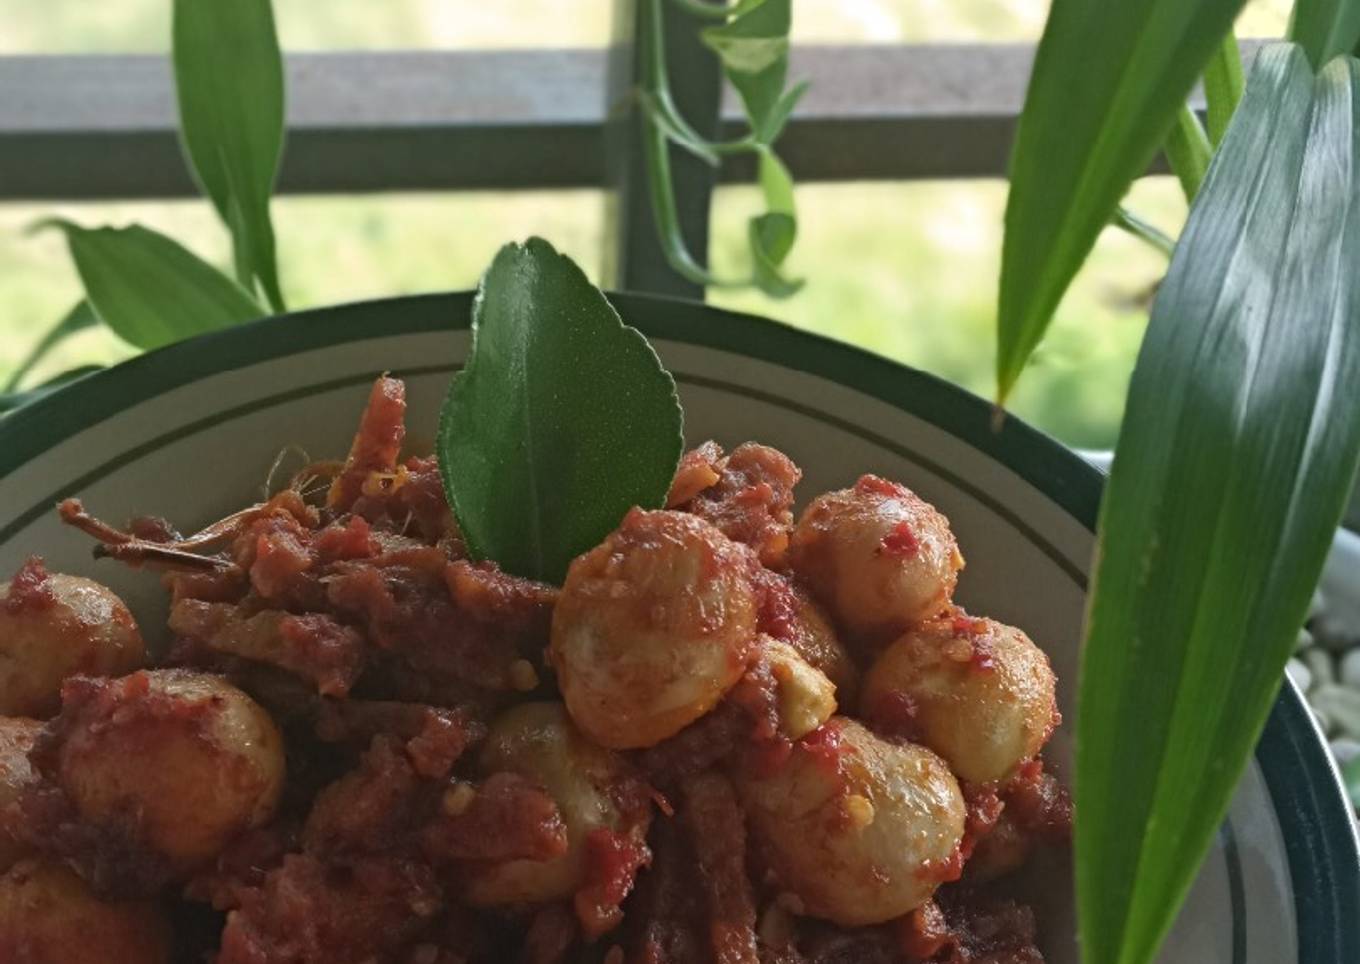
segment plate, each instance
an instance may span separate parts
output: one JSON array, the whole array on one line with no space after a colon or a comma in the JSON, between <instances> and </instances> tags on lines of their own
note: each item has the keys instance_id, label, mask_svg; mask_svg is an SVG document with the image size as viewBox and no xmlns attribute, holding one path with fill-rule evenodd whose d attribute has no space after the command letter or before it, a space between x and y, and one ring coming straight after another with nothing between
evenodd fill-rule
<instances>
[{"instance_id":1,"label":"plate","mask_svg":"<svg viewBox=\"0 0 1360 964\"><path fill-rule=\"evenodd\" d=\"M143 512L167 516L186 532L258 497L276 457L286 445L323 458L344 454L373 376L386 370L408 381L411 445L429 447L447 380L467 353L470 292L359 303L272 319L155 351L86 379L0 422L0 572L12 572L29 553L42 553L52 568L94 575L124 596L145 626L163 625L164 605L157 579L109 564L94 564L86 537L60 526L52 509L59 498L79 494L93 513L116 521ZM1046 754L1060 776L1069 769L1079 641L1103 476L1074 453L1013 418L993 433L989 404L947 383L855 349L767 321L688 302L621 294L610 297L625 319L648 335L680 385L689 442L758 440L785 450L804 469L803 498L873 472L903 481L948 514L968 562L957 596L968 609L1021 626L1047 651L1060 678L1059 701L1066 720ZM1179 964L1350 964L1360 960L1360 855L1352 816L1321 735L1299 694L1286 682L1224 824L1161 958ZM1044 949L1051 964L1076 964L1070 878L1065 867L1048 867L1035 887Z\"/></svg>"}]
</instances>

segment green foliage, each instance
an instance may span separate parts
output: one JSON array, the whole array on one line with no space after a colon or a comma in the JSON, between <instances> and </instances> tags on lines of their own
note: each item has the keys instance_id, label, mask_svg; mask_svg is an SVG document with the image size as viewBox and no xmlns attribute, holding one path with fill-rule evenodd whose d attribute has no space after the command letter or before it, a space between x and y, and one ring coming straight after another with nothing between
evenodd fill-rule
<instances>
[{"instance_id":1,"label":"green foliage","mask_svg":"<svg viewBox=\"0 0 1360 964\"><path fill-rule=\"evenodd\" d=\"M649 190L660 245L672 269L692 283L717 288L755 286L770 297L784 298L798 291L802 283L784 277L783 267L797 236L797 220L790 173L774 152L774 145L808 85L802 82L786 90L792 0L743 0L730 7L693 0L675 0L680 7L697 16L722 19L724 23L702 30L702 39L719 57L726 77L737 91L746 111L749 134L730 142L708 142L680 115L671 95L665 58L662 0L638 0L641 79L638 95ZM767 210L751 219L747 229L751 268L746 278L720 278L707 271L688 249L679 225L669 155L672 142L716 167L724 154L755 153Z\"/></svg>"},{"instance_id":2,"label":"green foliage","mask_svg":"<svg viewBox=\"0 0 1360 964\"><path fill-rule=\"evenodd\" d=\"M1055 0L1039 47L1012 162L1010 199L1007 209L998 318L998 398L1005 400L1042 337L1063 294L1132 181L1145 171L1214 50L1227 34L1243 0Z\"/></svg>"},{"instance_id":3,"label":"green foliage","mask_svg":"<svg viewBox=\"0 0 1360 964\"><path fill-rule=\"evenodd\" d=\"M250 291L258 284L275 311L285 311L276 262L274 233L269 206L284 141L284 88L282 59L274 26L271 0L173 0L173 57L183 145L199 182L231 233L238 281Z\"/></svg>"},{"instance_id":4,"label":"green foliage","mask_svg":"<svg viewBox=\"0 0 1360 964\"><path fill-rule=\"evenodd\" d=\"M1197 118L1188 105L1182 104L1176 111L1172 127L1166 137L1165 150L1169 163L1180 182L1187 201L1193 201L1203 181L1213 156L1213 149L1208 136Z\"/></svg>"},{"instance_id":5,"label":"green foliage","mask_svg":"<svg viewBox=\"0 0 1360 964\"><path fill-rule=\"evenodd\" d=\"M38 341L28 354L15 368L0 390L6 393L15 392L27 374L53 349L70 336L99 324L99 319L90 306L88 300L82 299L74 305L70 311Z\"/></svg>"},{"instance_id":6,"label":"green foliage","mask_svg":"<svg viewBox=\"0 0 1360 964\"><path fill-rule=\"evenodd\" d=\"M172 239L140 226L89 229L58 218L39 223L39 227L54 227L63 231L89 302L100 319L123 339L145 350L261 317L264 312L245 290Z\"/></svg>"},{"instance_id":7,"label":"green foliage","mask_svg":"<svg viewBox=\"0 0 1360 964\"><path fill-rule=\"evenodd\" d=\"M682 415L675 385L643 335L624 324L604 296L570 259L539 238L503 247L484 277L473 309L473 346L467 365L453 380L439 420L438 453L445 488L470 551L478 558L490 558L513 574L560 583L572 558L599 543L633 506L661 507L682 451Z\"/></svg>"},{"instance_id":8,"label":"green foliage","mask_svg":"<svg viewBox=\"0 0 1360 964\"><path fill-rule=\"evenodd\" d=\"M1360 3L1355 0L1295 0L1288 35L1289 39L1301 45L1315 68L1319 68L1338 54L1350 52L1360 41Z\"/></svg>"},{"instance_id":9,"label":"green foliage","mask_svg":"<svg viewBox=\"0 0 1360 964\"><path fill-rule=\"evenodd\" d=\"M1221 142L1242 95L1244 84L1243 68L1236 35L1230 30L1209 60L1204 73L1204 85L1208 119L1208 136L1215 147Z\"/></svg>"},{"instance_id":10,"label":"green foliage","mask_svg":"<svg viewBox=\"0 0 1360 964\"><path fill-rule=\"evenodd\" d=\"M1124 426L1102 508L1097 570L1081 673L1075 786L1077 878L1083 957L1088 964L1144 964L1151 961L1198 870L1267 716L1356 473L1360 452L1360 422L1354 416L1360 377L1360 279L1351 268L1360 256L1360 62L1337 59L1317 78L1300 47L1278 44L1260 54L1241 105L1195 203L1158 298L1132 383Z\"/></svg>"}]
</instances>

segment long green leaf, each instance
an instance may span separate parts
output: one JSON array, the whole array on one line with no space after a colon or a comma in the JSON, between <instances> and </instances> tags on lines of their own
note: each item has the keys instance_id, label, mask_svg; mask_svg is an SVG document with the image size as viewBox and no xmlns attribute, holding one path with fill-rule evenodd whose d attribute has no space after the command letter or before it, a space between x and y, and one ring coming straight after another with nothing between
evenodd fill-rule
<instances>
[{"instance_id":1,"label":"long green leaf","mask_svg":"<svg viewBox=\"0 0 1360 964\"><path fill-rule=\"evenodd\" d=\"M1193 201L1199 189L1213 156L1213 148L1205 131L1196 115L1185 103L1178 108L1171 130L1167 135L1165 151L1169 164L1179 181L1187 201Z\"/></svg>"},{"instance_id":2,"label":"long green leaf","mask_svg":"<svg viewBox=\"0 0 1360 964\"><path fill-rule=\"evenodd\" d=\"M1154 225L1144 219L1135 212L1121 205L1116 211L1112 224L1142 241L1169 258L1174 253L1175 241Z\"/></svg>"},{"instance_id":3,"label":"long green leaf","mask_svg":"<svg viewBox=\"0 0 1360 964\"><path fill-rule=\"evenodd\" d=\"M1321 67L1336 55L1351 51L1360 39L1360 3L1355 0L1295 0L1288 34L1289 39L1302 45L1314 67Z\"/></svg>"},{"instance_id":4,"label":"long green leaf","mask_svg":"<svg viewBox=\"0 0 1360 964\"><path fill-rule=\"evenodd\" d=\"M1216 147L1221 142L1241 97L1244 86L1244 74L1241 56L1236 36L1233 31L1229 31L1210 59L1204 74L1204 86L1207 109L1209 138Z\"/></svg>"},{"instance_id":5,"label":"long green leaf","mask_svg":"<svg viewBox=\"0 0 1360 964\"><path fill-rule=\"evenodd\" d=\"M998 397L1004 401L1042 337L1061 298L1134 178L1146 170L1209 57L1228 31L1244 0L1055 0L1037 54L1015 148L1004 239L998 319Z\"/></svg>"},{"instance_id":6,"label":"long green leaf","mask_svg":"<svg viewBox=\"0 0 1360 964\"><path fill-rule=\"evenodd\" d=\"M444 485L470 552L519 575L560 583L572 558L600 542L634 505L655 509L663 503L682 449L682 414L674 382L643 335L624 324L603 294L588 281L578 266L540 238L503 247L486 273L473 306L473 346L466 368L454 378L439 418L438 451Z\"/></svg>"},{"instance_id":7,"label":"long green leaf","mask_svg":"<svg viewBox=\"0 0 1360 964\"><path fill-rule=\"evenodd\" d=\"M786 167L771 149L763 147L758 151L758 177L766 204L767 213L751 218L748 228L748 239L752 254L755 280L760 289L769 296L775 298L790 297L802 288L803 281L784 278L781 268L796 241L797 227L793 180Z\"/></svg>"},{"instance_id":8,"label":"long green leaf","mask_svg":"<svg viewBox=\"0 0 1360 964\"><path fill-rule=\"evenodd\" d=\"M99 320L86 300L82 299L54 326L46 332L14 370L0 391L7 393L14 393L25 377L42 359L46 354L71 335L97 325Z\"/></svg>"},{"instance_id":9,"label":"long green leaf","mask_svg":"<svg viewBox=\"0 0 1360 964\"><path fill-rule=\"evenodd\" d=\"M702 33L702 40L718 54L728 78L740 95L753 130L758 133L783 125L778 115L783 111L791 112L793 106L781 104L788 67L789 35L791 27L791 0L766 0L761 4L738 13L725 24L705 29Z\"/></svg>"},{"instance_id":10,"label":"long green leaf","mask_svg":"<svg viewBox=\"0 0 1360 964\"><path fill-rule=\"evenodd\" d=\"M173 51L183 144L200 182L232 235L239 281L249 289L257 281L275 311L286 310L279 279L269 203L280 160L284 133L284 87L282 61L270 0L175 0L173 10Z\"/></svg>"},{"instance_id":11,"label":"long green leaf","mask_svg":"<svg viewBox=\"0 0 1360 964\"><path fill-rule=\"evenodd\" d=\"M62 229L89 302L101 320L123 339L143 349L151 349L209 331L223 328L261 317L265 312L240 286L170 238L141 226L89 229L56 218L39 224Z\"/></svg>"},{"instance_id":12,"label":"long green leaf","mask_svg":"<svg viewBox=\"0 0 1360 964\"><path fill-rule=\"evenodd\" d=\"M1152 959L1197 871L1263 726L1356 473L1360 446L1360 235L1360 62L1337 59L1317 78L1299 46L1276 45L1260 53L1241 104L1197 199L1158 297L1130 389L1127 411L1102 509L1096 579L1081 670L1075 790L1078 899L1085 964L1145 964Z\"/></svg>"}]
</instances>

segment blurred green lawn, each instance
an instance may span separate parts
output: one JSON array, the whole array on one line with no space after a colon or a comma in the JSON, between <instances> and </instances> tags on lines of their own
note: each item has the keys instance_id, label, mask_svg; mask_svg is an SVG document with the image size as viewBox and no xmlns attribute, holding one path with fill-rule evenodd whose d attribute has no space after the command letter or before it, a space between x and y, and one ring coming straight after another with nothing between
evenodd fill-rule
<instances>
[{"instance_id":1,"label":"blurred green lawn","mask_svg":"<svg viewBox=\"0 0 1360 964\"><path fill-rule=\"evenodd\" d=\"M755 293L714 293L712 302L762 314L840 339L938 374L987 396L992 388L994 312L1005 185L997 181L799 185L800 236L790 270L808 283L794 299L775 303ZM600 191L280 198L274 207L286 293L293 308L472 285L501 242L540 233L577 258L594 278L602 261L604 200ZM1013 400L1013 410L1073 445L1093 447L1112 444L1152 287L1165 269L1165 259L1113 229L1105 232ZM562 16L562 0L502 0L493 6L452 0L275 0L282 40L288 49L361 47L465 47L599 44L607 37L610 0L594 0ZM58 214L89 225L137 221L164 231L220 265L230 257L225 235L204 201L79 204L0 204L0 383L38 337L80 296L60 238L50 234L26 237L23 229L39 217ZM796 0L797 39L806 42L865 42L1023 40L1037 37L1047 5L1043 0ZM169 0L36 4L28 0L0 0L0 53L71 51L163 51L167 45ZM714 209L714 265L738 269L743 265L746 220L759 203L752 188L719 190ZM112 361L130 354L113 336L96 330L69 341L32 376L34 381L78 363ZM1174 181L1162 178L1141 181L1131 202L1141 212L1173 233L1185 215ZM1252 0L1240 26L1243 36L1280 32L1286 0Z\"/></svg>"}]
</instances>

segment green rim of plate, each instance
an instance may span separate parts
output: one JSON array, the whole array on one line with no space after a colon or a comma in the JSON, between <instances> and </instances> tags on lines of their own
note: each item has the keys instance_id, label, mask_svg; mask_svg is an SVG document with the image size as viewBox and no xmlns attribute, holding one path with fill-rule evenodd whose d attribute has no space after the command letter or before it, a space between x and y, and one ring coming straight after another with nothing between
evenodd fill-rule
<instances>
[{"instance_id":1,"label":"green rim of plate","mask_svg":"<svg viewBox=\"0 0 1360 964\"><path fill-rule=\"evenodd\" d=\"M991 405L950 383L848 345L759 318L687 301L626 293L608 295L625 320L650 337L723 350L818 376L886 402L960 439L1024 479L1094 533L1104 475L1059 442L1010 416L994 431ZM457 292L372 301L305 311L207 335L154 351L72 383L0 420L0 485L16 469L71 436L130 406L205 377L288 355L376 337L467 329L473 292ZM1293 686L1284 686L1256 751L1284 837L1294 893L1300 964L1352 964L1360 959L1360 931L1354 926L1360 903L1360 845L1341 783L1306 704Z\"/></svg>"}]
</instances>

